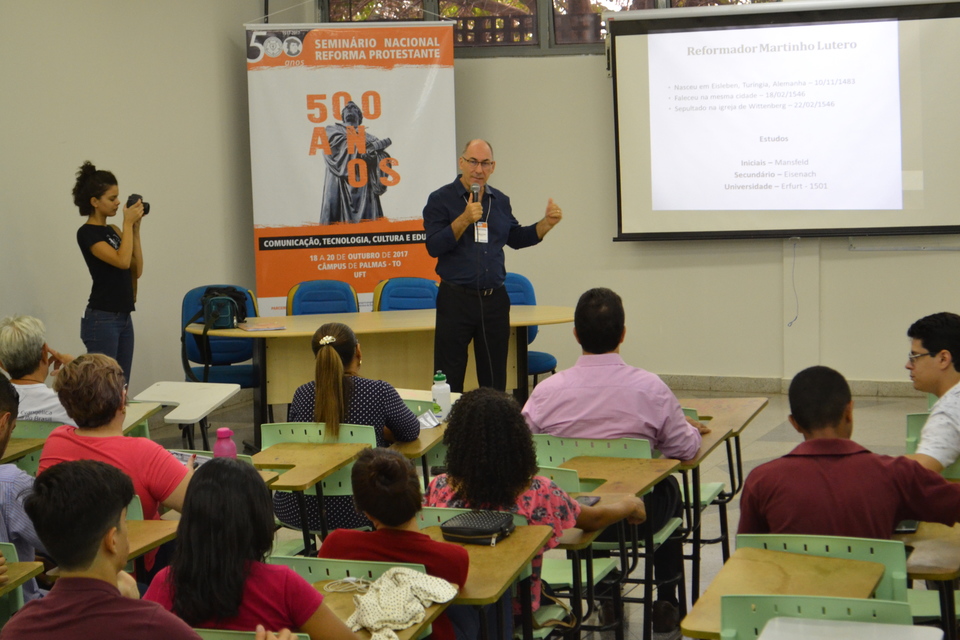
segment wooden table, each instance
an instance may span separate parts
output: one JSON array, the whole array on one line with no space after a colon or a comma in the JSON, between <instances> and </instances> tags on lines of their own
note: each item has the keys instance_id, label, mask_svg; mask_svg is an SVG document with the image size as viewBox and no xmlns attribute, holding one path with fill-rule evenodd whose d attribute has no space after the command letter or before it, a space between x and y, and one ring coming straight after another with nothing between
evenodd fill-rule
<instances>
[{"instance_id":1,"label":"wooden table","mask_svg":"<svg viewBox=\"0 0 960 640\"><path fill-rule=\"evenodd\" d=\"M3 454L0 458L0 464L7 464L18 460L42 449L46 440L42 438L15 438L11 437Z\"/></svg>"},{"instance_id":2,"label":"wooden table","mask_svg":"<svg viewBox=\"0 0 960 640\"><path fill-rule=\"evenodd\" d=\"M921 522L916 532L911 534L900 534L892 536L913 550L907 558L907 571L910 579L934 581L937 585L940 599L941 619L944 625L945 637L949 640L956 640L959 636L954 591L954 580L960 577L960 524L950 527L937 523Z\"/></svg>"},{"instance_id":3,"label":"wooden table","mask_svg":"<svg viewBox=\"0 0 960 640\"><path fill-rule=\"evenodd\" d=\"M512 534L492 547L483 545L462 545L469 553L469 569L466 583L451 604L482 606L498 602L512 584L517 581L523 571L537 554L542 550L554 532L551 527L541 525L517 526ZM530 587L530 580L528 576L519 583L518 597L521 603L523 624L523 636L525 640L532 640L532 617ZM436 541L444 541L440 527L432 526L420 531ZM481 616L481 631L485 629L485 616Z\"/></svg>"},{"instance_id":4,"label":"wooden table","mask_svg":"<svg viewBox=\"0 0 960 640\"><path fill-rule=\"evenodd\" d=\"M162 404L155 402L144 402L134 401L126 403L126 411L123 422L123 434L127 435L143 437L149 437L149 430L146 423L150 417L157 413L162 409Z\"/></svg>"},{"instance_id":5,"label":"wooden table","mask_svg":"<svg viewBox=\"0 0 960 640\"><path fill-rule=\"evenodd\" d=\"M303 492L315 486L320 505L322 538L327 536L327 530L322 488L320 481L355 460L361 451L370 445L359 443L301 443L287 442L273 445L267 449L256 454L252 457L254 465L259 469L278 470L287 470L271 483L271 490L292 491L297 497L305 546L304 550L308 555L315 552L314 540L309 528L305 498Z\"/></svg>"},{"instance_id":6,"label":"wooden table","mask_svg":"<svg viewBox=\"0 0 960 640\"><path fill-rule=\"evenodd\" d=\"M664 458L648 459L606 457L597 456L579 456L569 459L558 466L576 470L581 480L590 480L603 482L590 493L598 494L626 494L641 496L650 490L653 486L678 469L681 463L676 460Z\"/></svg>"},{"instance_id":7,"label":"wooden table","mask_svg":"<svg viewBox=\"0 0 960 640\"><path fill-rule=\"evenodd\" d=\"M279 324L282 329L270 331L246 331L242 329L210 330L208 336L254 339L254 361L260 377L257 390L254 395L254 418L256 445L260 446L259 426L266 422L267 405L289 403L297 387L314 379L315 360L309 343L318 327L329 322L339 322L350 326L362 344L366 357L363 371L364 377L389 381L394 387L417 388L429 384L433 377L433 352L435 309L250 318L247 325ZM569 307L543 306L515 306L511 308L510 322L512 327L508 359L507 388L516 387L522 402L527 396L527 326L567 323L573 322L573 309ZM472 350L470 351L465 388L476 388ZM201 324L187 326L188 333L202 334L203 328Z\"/></svg>"},{"instance_id":8,"label":"wooden table","mask_svg":"<svg viewBox=\"0 0 960 640\"><path fill-rule=\"evenodd\" d=\"M137 576L141 578L147 574L143 556L165 543L176 538L179 520L158 520L127 520L129 549L128 560L134 561Z\"/></svg>"},{"instance_id":9,"label":"wooden table","mask_svg":"<svg viewBox=\"0 0 960 640\"><path fill-rule=\"evenodd\" d=\"M696 409L702 419L710 419L707 423L711 432L702 436L702 443L697 455L693 459L685 461L680 465L684 494L688 498L685 510L687 525L687 535L691 543L691 600L696 603L700 592L700 581L702 534L700 466L706 456L713 452L723 442L726 446L729 473L732 485L731 491L720 494L718 500L725 504L730 502L742 486L742 464L740 442L739 438L745 428L768 403L768 398L755 397L751 398L740 398L680 399L681 406ZM720 542L724 562L729 558L729 541L722 537L714 542ZM731 441L736 445L735 464L731 448Z\"/></svg>"},{"instance_id":10,"label":"wooden table","mask_svg":"<svg viewBox=\"0 0 960 640\"><path fill-rule=\"evenodd\" d=\"M128 559L135 559L171 540L176 538L179 521L158 519L156 520L127 520L129 548L129 554Z\"/></svg>"},{"instance_id":11,"label":"wooden table","mask_svg":"<svg viewBox=\"0 0 960 640\"><path fill-rule=\"evenodd\" d=\"M345 623L354 612L356 608L353 599L356 593L352 592L327 592L324 587L333 580L323 580L312 585L324 595L324 604L328 606L339 619ZM439 616L449 603L438 603L426 608L424 620L419 624L395 632L400 640L413 640ZM360 638L369 639L372 634L364 628L354 633Z\"/></svg>"},{"instance_id":12,"label":"wooden table","mask_svg":"<svg viewBox=\"0 0 960 640\"><path fill-rule=\"evenodd\" d=\"M41 574L44 566L42 562L28 561L7 563L7 582L0 587L0 597L7 595L31 579Z\"/></svg>"},{"instance_id":13,"label":"wooden table","mask_svg":"<svg viewBox=\"0 0 960 640\"><path fill-rule=\"evenodd\" d=\"M720 600L722 595L737 594L809 595L832 597L868 598L872 595L884 572L884 566L879 563L799 554L751 548L740 548L735 551L681 623L681 629L684 635L691 638L720 639Z\"/></svg>"}]
</instances>

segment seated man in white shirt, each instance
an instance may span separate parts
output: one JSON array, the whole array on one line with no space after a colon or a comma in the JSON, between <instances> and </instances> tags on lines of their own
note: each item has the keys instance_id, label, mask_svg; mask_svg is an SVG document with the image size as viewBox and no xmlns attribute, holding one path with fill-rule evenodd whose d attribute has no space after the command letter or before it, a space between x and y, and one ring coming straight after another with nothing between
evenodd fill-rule
<instances>
[{"instance_id":1,"label":"seated man in white shirt","mask_svg":"<svg viewBox=\"0 0 960 640\"><path fill-rule=\"evenodd\" d=\"M45 327L39 319L28 316L12 316L0 320L0 367L6 371L16 388L20 398L18 420L28 420L54 422L76 426L61 404L56 393L44 383L49 374L56 375L61 366L73 360L72 356L54 351L45 341Z\"/></svg>"},{"instance_id":2,"label":"seated man in white shirt","mask_svg":"<svg viewBox=\"0 0 960 640\"><path fill-rule=\"evenodd\" d=\"M582 354L573 367L548 377L534 388L523 409L523 414L532 433L546 433L564 437L607 439L620 438L643 438L666 457L686 460L694 458L699 451L702 433L709 433L708 427L686 419L675 395L657 375L626 364L618 353L625 336L625 314L620 296L610 289L594 288L580 296L575 312L574 336L581 346ZM680 493L676 478L670 477L655 486L652 492L644 496L649 520L641 527L653 527L655 532L670 519L680 514ZM658 601L654 603L653 622L655 639L679 637L676 584L658 586ZM682 547L680 541L670 539L658 550L655 559L656 581L674 578L681 571ZM605 540L609 530L600 537Z\"/></svg>"},{"instance_id":3,"label":"seated man in white shirt","mask_svg":"<svg viewBox=\"0 0 960 640\"><path fill-rule=\"evenodd\" d=\"M934 394L939 398L932 408L921 434L916 453L908 456L933 471L940 472L960 458L960 383L960 335L960 315L947 312L941 312L924 317L911 325L907 333L911 341L911 348L906 365L915 389Z\"/></svg>"}]
</instances>

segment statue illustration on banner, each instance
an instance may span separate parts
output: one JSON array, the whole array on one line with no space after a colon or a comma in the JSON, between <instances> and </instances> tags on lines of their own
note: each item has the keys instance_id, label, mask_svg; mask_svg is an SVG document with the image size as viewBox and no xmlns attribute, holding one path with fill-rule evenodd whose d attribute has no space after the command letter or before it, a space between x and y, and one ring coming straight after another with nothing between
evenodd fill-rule
<instances>
[{"instance_id":1,"label":"statue illustration on banner","mask_svg":"<svg viewBox=\"0 0 960 640\"><path fill-rule=\"evenodd\" d=\"M379 139L364 130L361 109L351 100L345 106L341 115L342 122L326 127L327 137L330 153L325 155L326 169L320 224L343 223L355 223L365 220L377 220L384 217L380 196L384 194L391 177L388 172L393 160L386 150L392 143L390 138ZM351 142L351 137L358 137L365 142L363 150ZM357 172L354 160L358 160L365 165L365 171Z\"/></svg>"}]
</instances>

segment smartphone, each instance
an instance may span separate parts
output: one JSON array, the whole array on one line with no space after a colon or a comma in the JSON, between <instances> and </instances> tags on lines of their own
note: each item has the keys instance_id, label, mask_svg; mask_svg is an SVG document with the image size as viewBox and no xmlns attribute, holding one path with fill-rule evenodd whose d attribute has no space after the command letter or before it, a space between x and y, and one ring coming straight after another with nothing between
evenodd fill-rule
<instances>
[{"instance_id":1,"label":"smartphone","mask_svg":"<svg viewBox=\"0 0 960 640\"><path fill-rule=\"evenodd\" d=\"M915 533L917 530L919 525L919 521L915 520L904 520L898 523L894 531L895 534L906 534Z\"/></svg>"},{"instance_id":2,"label":"smartphone","mask_svg":"<svg viewBox=\"0 0 960 640\"><path fill-rule=\"evenodd\" d=\"M600 496L578 496L576 499L581 505L590 506L597 504L600 500Z\"/></svg>"}]
</instances>

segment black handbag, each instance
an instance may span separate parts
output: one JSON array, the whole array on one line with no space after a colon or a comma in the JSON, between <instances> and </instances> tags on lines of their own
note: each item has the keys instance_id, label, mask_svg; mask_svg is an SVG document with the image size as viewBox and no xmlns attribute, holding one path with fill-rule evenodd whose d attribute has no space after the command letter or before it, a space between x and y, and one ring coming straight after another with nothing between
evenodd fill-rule
<instances>
[{"instance_id":1,"label":"black handbag","mask_svg":"<svg viewBox=\"0 0 960 640\"><path fill-rule=\"evenodd\" d=\"M452 542L493 546L500 540L510 535L515 528L512 514L501 512L478 510L474 510L453 517L441 525L441 530L444 540Z\"/></svg>"}]
</instances>

